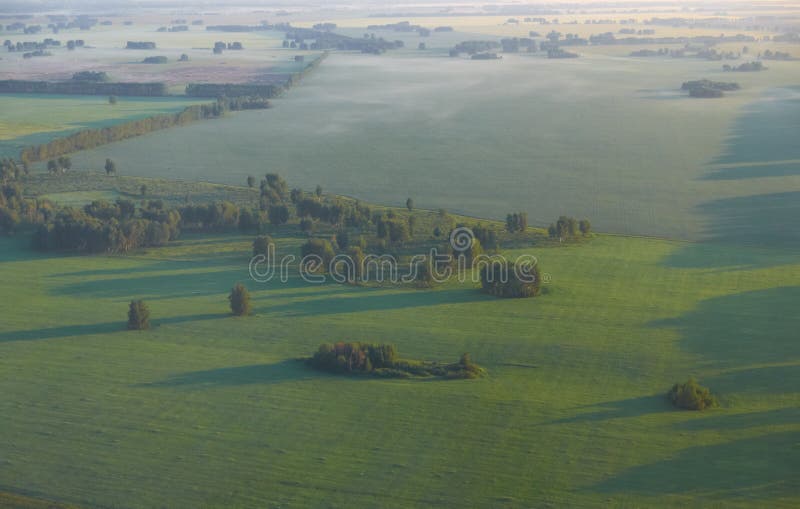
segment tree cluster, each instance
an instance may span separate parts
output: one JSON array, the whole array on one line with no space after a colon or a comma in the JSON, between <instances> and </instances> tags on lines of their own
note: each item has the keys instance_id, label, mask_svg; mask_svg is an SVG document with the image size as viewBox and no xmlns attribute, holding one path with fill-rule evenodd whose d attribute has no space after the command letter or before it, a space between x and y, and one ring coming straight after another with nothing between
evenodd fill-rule
<instances>
[{"instance_id":1,"label":"tree cluster","mask_svg":"<svg viewBox=\"0 0 800 509\"><path fill-rule=\"evenodd\" d=\"M711 394L709 389L698 384L695 379L691 378L686 382L681 384L677 383L673 386L667 394L668 399L675 407L688 410L702 410L717 406L718 402L715 396Z\"/></svg>"},{"instance_id":2,"label":"tree cluster","mask_svg":"<svg viewBox=\"0 0 800 509\"><path fill-rule=\"evenodd\" d=\"M588 219L578 220L572 217L566 216L560 216L556 222L551 224L548 228L548 233L551 238L557 238L561 240L570 239L574 239L581 235L586 236L591 233L591 224Z\"/></svg>"},{"instance_id":3,"label":"tree cluster","mask_svg":"<svg viewBox=\"0 0 800 509\"><path fill-rule=\"evenodd\" d=\"M541 279L538 264L525 266L505 260L501 260L493 263L483 264L480 269L481 288L483 292L497 297L508 298L524 298L537 296L540 292L541 286Z\"/></svg>"},{"instance_id":4,"label":"tree cluster","mask_svg":"<svg viewBox=\"0 0 800 509\"><path fill-rule=\"evenodd\" d=\"M509 233L513 233L525 231L528 226L528 222L527 213L524 212L508 213L506 219L506 229Z\"/></svg>"}]
</instances>

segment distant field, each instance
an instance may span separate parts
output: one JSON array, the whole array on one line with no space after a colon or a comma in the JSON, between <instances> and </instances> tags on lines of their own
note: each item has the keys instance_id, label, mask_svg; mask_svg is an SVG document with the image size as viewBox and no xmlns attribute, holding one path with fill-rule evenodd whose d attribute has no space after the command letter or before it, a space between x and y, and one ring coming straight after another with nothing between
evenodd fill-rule
<instances>
[{"instance_id":1,"label":"distant field","mask_svg":"<svg viewBox=\"0 0 800 509\"><path fill-rule=\"evenodd\" d=\"M0 323L0 411L4 417L0 451L3 490L85 506L409 507L414 506L553 507L797 507L800 419L798 320L795 305L800 297L800 265L793 250L733 249L665 241L602 236L583 246L533 250L552 279L545 295L538 299L496 300L454 283L431 291L307 285L293 277L288 284L249 285L254 292L256 316L240 319L228 317L226 295L233 282L246 280L250 238L237 236L189 237L173 246L127 257L38 255L27 250L25 239L0 239L0 296L15 307ZM410 358L450 360L465 350L489 370L489 378L475 381L430 382L342 378L311 371L291 359L309 354L322 340L393 341ZM720 395L723 408L701 413L672 410L662 395L673 382L694 375ZM144 333L123 331L128 301L140 297L151 303L155 328ZM280 236L279 252L296 252L300 239Z\"/></svg>"},{"instance_id":2,"label":"distant field","mask_svg":"<svg viewBox=\"0 0 800 509\"><path fill-rule=\"evenodd\" d=\"M797 89L779 88L800 84L800 62L771 62L769 71L758 73L722 73L720 62L620 58L593 54L573 61L546 60L540 56L508 55L501 61L478 62L407 50L391 56L334 55L268 112L248 112L107 146L74 156L80 166L95 167L110 156L129 174L242 184L247 175L273 171L308 189L319 183L327 190L385 204L401 204L411 195L421 207L443 207L468 214L499 218L511 210L527 210L534 224L545 225L561 214L590 217L599 230L694 239L713 237L719 223L728 221L730 199L742 200L749 207L748 196L800 191L800 171L794 134L800 127L800 101ZM690 99L677 90L684 80L703 78L737 80L744 89L717 101ZM784 168L781 173L753 168L746 178L721 178L711 182L708 177L742 161L741 146L769 131L769 142L752 163ZM789 224L787 235L797 241L800 231ZM768 224L789 211L776 208Z\"/></svg>"},{"instance_id":3,"label":"distant field","mask_svg":"<svg viewBox=\"0 0 800 509\"><path fill-rule=\"evenodd\" d=\"M156 32L160 25L138 24L131 27L98 27L88 32L69 31L45 35L65 42L75 38L83 38L87 47L69 51L64 47L50 49L52 56L26 59L19 53L4 53L0 63L0 79L36 79L57 80L70 79L73 73L81 70L104 71L115 81L162 81L171 86L171 93L182 93L187 82L267 82L285 79L287 74L301 70L304 64L294 63L294 55L305 55L307 62L319 56L319 52L281 48L283 32L228 33L208 31L203 27L193 27L187 32L164 33ZM245 49L241 51L226 51L221 55L212 55L212 49L216 41L229 42L237 41L242 43ZM156 42L156 50L126 50L125 45L128 40ZM163 65L141 64L143 58L154 55L165 55L170 61ZM30 35L7 34L3 36L13 42L32 40ZM184 53L189 56L189 62L177 62L178 57Z\"/></svg>"},{"instance_id":4,"label":"distant field","mask_svg":"<svg viewBox=\"0 0 800 509\"><path fill-rule=\"evenodd\" d=\"M203 99L169 98L145 98L119 97L117 105L109 105L107 97L28 94L0 94L0 157L18 157L20 149L25 146L44 143L54 138L87 128L96 128L162 113L179 111L191 104L203 103Z\"/></svg>"}]
</instances>

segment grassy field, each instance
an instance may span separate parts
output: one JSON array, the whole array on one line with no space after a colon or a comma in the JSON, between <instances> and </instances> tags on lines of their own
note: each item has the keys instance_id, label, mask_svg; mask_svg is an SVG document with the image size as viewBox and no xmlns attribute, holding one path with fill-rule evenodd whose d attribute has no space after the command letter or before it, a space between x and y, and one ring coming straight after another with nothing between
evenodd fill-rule
<instances>
[{"instance_id":1,"label":"grassy field","mask_svg":"<svg viewBox=\"0 0 800 509\"><path fill-rule=\"evenodd\" d=\"M273 170L306 189L319 184L331 192L354 195L373 202L400 205L410 195L423 207L444 207L457 212L499 218L511 210L527 210L534 224L545 225L562 213L590 217L599 230L693 239L710 238L725 212L711 213L708 208L725 208L725 201L800 189L800 160L793 142L800 114L797 89L787 88L800 80L800 63L775 61L765 73L723 74L717 62L620 58L593 54L573 61L549 60L537 56L511 55L500 61L471 61L409 51L392 56L333 55L269 111L243 113L76 154L76 166L99 167L107 156L115 159L123 173L239 184L249 175ZM744 89L715 102L691 99L676 91L684 80L703 78L740 81ZM749 153L753 139L761 139L769 131L768 143ZM750 167L727 171L745 161Z\"/></svg>"},{"instance_id":2,"label":"grassy field","mask_svg":"<svg viewBox=\"0 0 800 509\"><path fill-rule=\"evenodd\" d=\"M117 105L110 105L106 96L75 96L28 94L0 94L0 156L17 158L21 149L26 146L45 143L56 137L64 136L83 129L102 127L158 114L179 111L192 104L207 102L200 99L174 98L141 98L125 97L119 98Z\"/></svg>"},{"instance_id":3,"label":"grassy field","mask_svg":"<svg viewBox=\"0 0 800 509\"><path fill-rule=\"evenodd\" d=\"M250 238L237 236L188 237L174 245L127 257L39 255L28 250L24 238L0 239L0 293L14 308L0 320L0 412L4 415L0 490L85 506L411 507L415 506L552 507L795 507L798 502L800 367L795 304L800 296L800 265L793 250L725 247L600 235L588 245L534 249L552 280L539 299L495 300L456 282L433 290L309 285L294 277L287 283L249 284L255 299L255 316L239 319L227 316L226 294L235 281L246 281ZM431 382L340 378L311 371L291 359L309 354L320 342L339 340L394 342L407 357L452 361L465 350L490 371L488 378L475 381ZM663 395L671 384L694 375L720 395L722 407L702 414L672 410ZM154 328L146 333L123 330L128 301L144 297L152 307ZM300 239L280 236L279 253L296 251Z\"/></svg>"}]
</instances>

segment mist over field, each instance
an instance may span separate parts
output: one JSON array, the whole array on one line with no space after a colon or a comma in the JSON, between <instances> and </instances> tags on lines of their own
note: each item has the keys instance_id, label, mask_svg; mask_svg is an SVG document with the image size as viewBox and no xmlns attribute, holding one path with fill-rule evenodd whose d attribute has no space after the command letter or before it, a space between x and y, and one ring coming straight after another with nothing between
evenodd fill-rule
<instances>
[{"instance_id":1,"label":"mist over field","mask_svg":"<svg viewBox=\"0 0 800 509\"><path fill-rule=\"evenodd\" d=\"M136 175L185 178L191 175L212 182L231 184L243 182L248 174L276 171L291 175L300 186L321 184L331 191L398 206L405 195L414 196L421 207L447 209L476 216L502 218L508 210L536 204L530 220L539 226L568 211L591 218L605 231L698 239L710 234L709 227L696 220L697 208L706 201L753 193L751 184L737 180L704 181L716 161L741 142L733 129L745 114L747 101L781 101L780 107L759 115L758 122L772 124L774 114L790 119L800 111L792 89L762 87L732 99L732 106L722 109L713 104L700 104L676 93L670 85L684 81L709 67L706 63L634 62L621 58L594 56L567 63L519 55L491 63L409 55L379 60L367 56L333 55L324 62L326 72L310 77L290 95L276 101L276 108L133 140L75 156L80 165L98 168L109 154ZM785 151L791 145L792 129L780 129L770 137ZM757 183L760 192L780 192L784 179ZM771 153L770 158L793 160L797 155ZM748 107L757 116L758 105Z\"/></svg>"}]
</instances>

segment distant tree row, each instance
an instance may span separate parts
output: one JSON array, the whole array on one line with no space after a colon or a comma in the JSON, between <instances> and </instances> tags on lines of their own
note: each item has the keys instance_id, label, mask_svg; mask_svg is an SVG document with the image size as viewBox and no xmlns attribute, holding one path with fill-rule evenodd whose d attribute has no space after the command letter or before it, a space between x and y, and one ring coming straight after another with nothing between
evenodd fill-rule
<instances>
[{"instance_id":1,"label":"distant tree row","mask_svg":"<svg viewBox=\"0 0 800 509\"><path fill-rule=\"evenodd\" d=\"M548 228L548 233L551 238L557 238L561 240L572 239L576 238L580 235L586 236L591 233L591 224L588 219L578 220L572 217L566 216L560 216L556 222L551 224Z\"/></svg>"},{"instance_id":2,"label":"distant tree row","mask_svg":"<svg viewBox=\"0 0 800 509\"><path fill-rule=\"evenodd\" d=\"M260 98L234 98L230 99L221 99L214 103L205 105L192 105L177 113L162 114L97 129L84 130L62 138L57 138L45 144L25 148L21 151L20 159L25 162L33 162L45 160L69 153L92 148L106 144L142 135L154 131L187 124L199 120L223 116L226 111L269 107L269 102Z\"/></svg>"},{"instance_id":3,"label":"distant tree row","mask_svg":"<svg viewBox=\"0 0 800 509\"><path fill-rule=\"evenodd\" d=\"M507 214L506 221L506 230L510 233L520 232L526 230L528 226L528 222L527 213L523 212L516 213L511 213Z\"/></svg>"}]
</instances>

